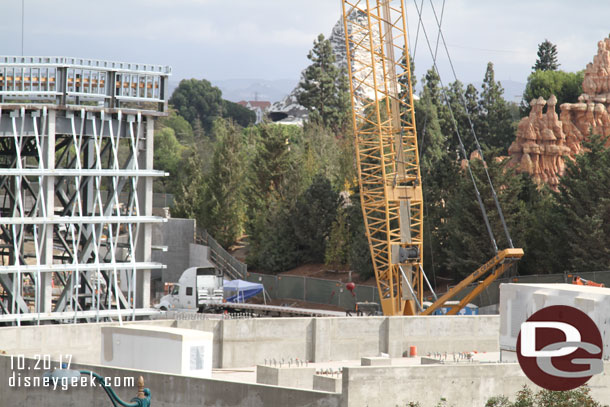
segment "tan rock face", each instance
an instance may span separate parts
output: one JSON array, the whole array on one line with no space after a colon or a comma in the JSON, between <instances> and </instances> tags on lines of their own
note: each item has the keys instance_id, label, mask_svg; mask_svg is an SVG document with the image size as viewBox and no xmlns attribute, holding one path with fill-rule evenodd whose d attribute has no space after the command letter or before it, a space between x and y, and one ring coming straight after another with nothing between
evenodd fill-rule
<instances>
[{"instance_id":1,"label":"tan rock face","mask_svg":"<svg viewBox=\"0 0 610 407\"><path fill-rule=\"evenodd\" d=\"M530 104L532 108L529 116L522 119L518 126L516 139L509 148L512 165L524 172L528 172L536 182L548 184L552 189L557 189L559 181L565 170L565 159L571 159L582 150L582 141L590 134L610 135L610 79L610 37L598 43L598 53L586 68L583 83L583 93L579 98L579 103L565 103L560 106L561 114L555 112L556 98L552 96L546 101L542 98L532 100Z\"/></svg>"}]
</instances>

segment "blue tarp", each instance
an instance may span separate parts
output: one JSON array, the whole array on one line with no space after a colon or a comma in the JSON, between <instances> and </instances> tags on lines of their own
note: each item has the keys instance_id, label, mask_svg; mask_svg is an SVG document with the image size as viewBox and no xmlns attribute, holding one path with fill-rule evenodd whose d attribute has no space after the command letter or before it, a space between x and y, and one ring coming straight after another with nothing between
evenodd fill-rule
<instances>
[{"instance_id":1,"label":"blue tarp","mask_svg":"<svg viewBox=\"0 0 610 407\"><path fill-rule=\"evenodd\" d=\"M226 298L226 302L243 302L247 299L252 297L263 291L264 287L262 284L244 281L245 280L224 280L224 289L225 295L231 295Z\"/></svg>"}]
</instances>

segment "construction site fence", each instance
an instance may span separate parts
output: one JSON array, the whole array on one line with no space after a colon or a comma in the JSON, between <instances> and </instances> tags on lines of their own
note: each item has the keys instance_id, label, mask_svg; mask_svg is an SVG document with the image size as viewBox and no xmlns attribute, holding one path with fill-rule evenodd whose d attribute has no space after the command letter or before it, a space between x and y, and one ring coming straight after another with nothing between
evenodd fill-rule
<instances>
[{"instance_id":1,"label":"construction site fence","mask_svg":"<svg viewBox=\"0 0 610 407\"><path fill-rule=\"evenodd\" d=\"M347 309L355 309L355 302L374 302L379 303L379 293L376 286L357 285L354 291L355 296L346 287L346 283L338 281L299 276L275 275L256 273L247 273L245 280L263 284L269 297L275 299L283 299L288 305L291 300L305 301L314 303L331 305ZM500 294L500 284L507 283L534 283L538 284L555 283L571 283L573 276L577 276L598 283L604 283L606 287L610 287L610 271L597 271L595 272L545 274L527 275L501 278L489 285L479 296L472 300L472 303L480 307L485 307L499 304ZM456 296L456 300L463 298L476 287L476 283L469 286ZM426 299L434 301L431 297ZM440 296L443 293L436 293Z\"/></svg>"},{"instance_id":2,"label":"construction site fence","mask_svg":"<svg viewBox=\"0 0 610 407\"><path fill-rule=\"evenodd\" d=\"M256 273L247 273L246 280L251 282L260 283L264 285L266 292L271 299L281 299L286 300L285 303L290 304L290 300L303 301L340 307L349 310L355 309L356 302L374 302L379 303L379 296L377 287L373 286L357 285L352 294L346 287L346 283L338 281L314 278L301 276L275 275Z\"/></svg>"}]
</instances>

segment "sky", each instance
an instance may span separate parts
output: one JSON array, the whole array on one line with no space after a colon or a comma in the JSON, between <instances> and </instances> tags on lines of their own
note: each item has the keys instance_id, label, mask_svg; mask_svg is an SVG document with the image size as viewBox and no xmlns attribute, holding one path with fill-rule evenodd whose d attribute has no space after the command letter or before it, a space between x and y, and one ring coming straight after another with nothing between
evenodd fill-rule
<instances>
[{"instance_id":1,"label":"sky","mask_svg":"<svg viewBox=\"0 0 610 407\"><path fill-rule=\"evenodd\" d=\"M340 16L340 0L30 0L1 0L0 55L21 55L22 1L25 8L24 27L24 55L69 56L117 61L172 65L174 82L184 78L203 78L214 80L254 78L261 79L298 79L300 72L309 64L306 55L319 32L328 35ZM610 2L594 0L513 0L507 1L473 0L447 0L444 5L442 29L458 78L463 82L481 82L488 62L493 61L497 79L525 82L535 61L538 44L547 39L557 45L561 69L572 71L584 69L597 50L597 42L610 34ZM407 6L411 47L415 57L416 73L419 77L432 65L429 51L421 28L415 48L418 17L414 1L422 11L423 24L434 47L437 35L437 26L431 7L432 3L440 17L443 0L404 0ZM444 83L454 81L442 45L439 52L439 66Z\"/></svg>"}]
</instances>

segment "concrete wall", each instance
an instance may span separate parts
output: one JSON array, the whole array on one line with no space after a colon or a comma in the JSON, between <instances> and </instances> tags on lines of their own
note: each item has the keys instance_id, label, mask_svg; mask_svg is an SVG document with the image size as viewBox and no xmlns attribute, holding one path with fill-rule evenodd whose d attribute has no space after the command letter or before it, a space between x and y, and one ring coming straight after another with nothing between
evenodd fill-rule
<instances>
[{"instance_id":1,"label":"concrete wall","mask_svg":"<svg viewBox=\"0 0 610 407\"><path fill-rule=\"evenodd\" d=\"M209 251L209 247L207 246L191 243L189 246L189 267L198 267L205 263L209 261L210 257Z\"/></svg>"},{"instance_id":2,"label":"concrete wall","mask_svg":"<svg viewBox=\"0 0 610 407\"><path fill-rule=\"evenodd\" d=\"M0 327L0 352L4 351L10 354L22 354L28 356L39 354L51 355L54 359L59 354L65 355L70 354L76 363L87 363L98 364L100 360L101 346L101 327L117 325L119 323L92 323L88 324L77 324ZM163 326L172 326L175 322L171 320L160 320L156 321L139 321L134 324L151 324ZM125 322L126 325L133 324Z\"/></svg>"},{"instance_id":3,"label":"concrete wall","mask_svg":"<svg viewBox=\"0 0 610 407\"><path fill-rule=\"evenodd\" d=\"M342 360L358 360L362 357L377 356L382 352L398 358L412 346L417 346L420 356L429 352L498 351L499 316L437 316L426 317L266 318L219 320L164 320L135 322L138 324L151 324L199 330L214 333L214 349L213 368L225 368L264 365L265 359L275 358L296 359L318 362ZM77 362L97 364L100 359L101 339L100 326L115 324L50 325L0 328L0 349L12 354L21 353L25 354L65 352L69 349Z\"/></svg>"},{"instance_id":4,"label":"concrete wall","mask_svg":"<svg viewBox=\"0 0 610 407\"><path fill-rule=\"evenodd\" d=\"M266 358L296 358L317 362L340 360L354 360L369 356L377 356L381 353L388 353L393 357L400 357L412 346L417 346L420 355L432 352L498 351L499 316L436 316L432 317L378 317L358 318L354 317L336 318L262 318L242 320L200 321L176 321L176 327L202 330L215 333L215 351L214 367L231 368L263 364Z\"/></svg>"},{"instance_id":5,"label":"concrete wall","mask_svg":"<svg viewBox=\"0 0 610 407\"><path fill-rule=\"evenodd\" d=\"M535 391L539 390L525 375L517 363L496 364L431 365L407 367L355 367L344 368L342 388L343 396L342 407L363 406L372 407L403 406L410 402L419 402L424 407L433 407L444 397L450 406L484 406L489 398L502 394L513 400L517 392L526 384ZM593 377L588 384L591 388L591 394L597 400L605 402L610 399L610 386L608 386L608 372ZM605 372L610 368L610 363L605 363Z\"/></svg>"},{"instance_id":6,"label":"concrete wall","mask_svg":"<svg viewBox=\"0 0 610 407\"><path fill-rule=\"evenodd\" d=\"M169 249L165 252L158 250L153 250L152 255L152 261L163 263L168 267L164 270L155 272L152 277L155 280L161 279L161 285L166 282L177 282L183 271L189 267L189 245L195 242L195 220L189 219L169 218L167 223L161 223L153 225L152 242L152 246L167 246Z\"/></svg>"},{"instance_id":7,"label":"concrete wall","mask_svg":"<svg viewBox=\"0 0 610 407\"><path fill-rule=\"evenodd\" d=\"M255 407L278 406L305 407L340 407L341 395L323 392L284 388L264 385L240 383L173 375L169 375L123 369L84 365L72 365L71 369L83 369L93 371L105 377L113 378L134 377L136 382L140 375L144 377L145 387L150 388L152 396L152 405L156 407L198 407L205 406L228 407ZM66 390L53 390L46 388L9 387L9 379L11 375L23 372L21 377L41 375L43 371L33 370L34 364L28 360L24 370L17 372L11 368L10 357L0 355L0 406L14 407L23 406L53 407L60 406L86 406L105 407L110 404L108 397L100 387L73 388ZM128 388L114 387L120 397L126 402L137 395L137 388Z\"/></svg>"}]
</instances>

